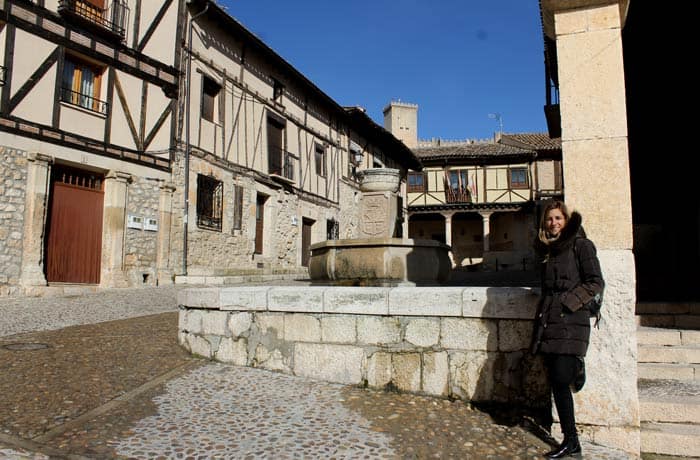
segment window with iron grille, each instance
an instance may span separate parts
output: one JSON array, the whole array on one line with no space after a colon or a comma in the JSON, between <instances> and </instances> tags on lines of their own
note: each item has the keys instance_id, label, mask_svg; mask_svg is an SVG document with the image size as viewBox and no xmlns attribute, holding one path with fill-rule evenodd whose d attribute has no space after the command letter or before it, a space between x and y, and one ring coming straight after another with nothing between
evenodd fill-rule
<instances>
[{"instance_id":1,"label":"window with iron grille","mask_svg":"<svg viewBox=\"0 0 700 460\"><path fill-rule=\"evenodd\" d=\"M425 182L425 174L421 172L409 172L407 180L408 180L408 185L407 192L417 192L422 193L426 191Z\"/></svg>"},{"instance_id":2,"label":"window with iron grille","mask_svg":"<svg viewBox=\"0 0 700 460\"><path fill-rule=\"evenodd\" d=\"M327 222L327 240L338 240L339 238L339 222L334 219L328 219Z\"/></svg>"},{"instance_id":3,"label":"window with iron grille","mask_svg":"<svg viewBox=\"0 0 700 460\"><path fill-rule=\"evenodd\" d=\"M326 177L326 148L320 144L315 144L315 157L316 173L321 176Z\"/></svg>"},{"instance_id":4,"label":"window with iron grille","mask_svg":"<svg viewBox=\"0 0 700 460\"><path fill-rule=\"evenodd\" d=\"M509 187L513 189L519 189L528 188L527 168L509 168Z\"/></svg>"},{"instance_id":5,"label":"window with iron grille","mask_svg":"<svg viewBox=\"0 0 700 460\"><path fill-rule=\"evenodd\" d=\"M201 117L209 121L215 122L215 108L217 105L218 96L222 87L209 77L203 76L202 85Z\"/></svg>"},{"instance_id":6,"label":"window with iron grille","mask_svg":"<svg viewBox=\"0 0 700 460\"><path fill-rule=\"evenodd\" d=\"M223 183L212 177L199 174L197 178L197 223L198 227L219 231L221 232L223 200Z\"/></svg>"},{"instance_id":7,"label":"window with iron grille","mask_svg":"<svg viewBox=\"0 0 700 460\"><path fill-rule=\"evenodd\" d=\"M242 227L243 201L243 197L244 191L243 187L239 185L234 185L234 202L233 225L232 229L236 230L240 230Z\"/></svg>"}]
</instances>

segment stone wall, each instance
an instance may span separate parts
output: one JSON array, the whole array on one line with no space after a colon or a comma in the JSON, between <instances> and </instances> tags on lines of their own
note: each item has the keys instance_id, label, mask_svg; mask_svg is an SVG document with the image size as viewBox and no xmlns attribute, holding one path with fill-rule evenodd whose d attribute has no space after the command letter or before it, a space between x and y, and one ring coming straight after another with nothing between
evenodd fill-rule
<instances>
[{"instance_id":1,"label":"stone wall","mask_svg":"<svg viewBox=\"0 0 700 460\"><path fill-rule=\"evenodd\" d=\"M21 271L25 204L26 200L27 164L27 152L6 147L0 145L0 159L2 166L0 170L0 218L0 295L14 295L20 293L19 278Z\"/></svg>"},{"instance_id":2,"label":"stone wall","mask_svg":"<svg viewBox=\"0 0 700 460\"><path fill-rule=\"evenodd\" d=\"M549 390L540 358L531 356L528 351L538 295L538 289L503 287L418 287L378 288L292 286L288 287L238 287L191 289L180 292L179 341L188 351L207 358L246 366L257 367L339 383L394 389L473 401L510 403L537 409L550 405ZM636 391L637 374L635 324L624 320L634 306L634 292L630 291L633 262L624 251L601 251L599 255L607 285L601 327L592 331L590 350L586 358L587 380L585 388L574 396L577 412L577 425L583 439L639 454L639 404ZM558 432L558 423L554 423L551 430Z\"/></svg>"},{"instance_id":3,"label":"stone wall","mask_svg":"<svg viewBox=\"0 0 700 460\"><path fill-rule=\"evenodd\" d=\"M125 252L124 265L130 285L155 285L157 279L156 274L156 253L161 223L158 221L158 229L150 230L145 227L141 229L129 228L127 225L125 237ZM134 215L142 218L145 225L147 217L159 221L159 197L161 181L136 176L132 176L133 182L128 187L127 215Z\"/></svg>"}]
</instances>

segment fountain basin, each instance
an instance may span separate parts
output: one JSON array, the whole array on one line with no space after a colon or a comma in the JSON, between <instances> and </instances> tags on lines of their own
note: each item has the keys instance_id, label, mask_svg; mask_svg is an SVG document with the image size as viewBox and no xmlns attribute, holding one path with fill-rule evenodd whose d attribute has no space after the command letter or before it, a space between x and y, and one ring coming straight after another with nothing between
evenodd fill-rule
<instances>
[{"instance_id":1,"label":"fountain basin","mask_svg":"<svg viewBox=\"0 0 700 460\"><path fill-rule=\"evenodd\" d=\"M449 255L450 247L434 240L387 238L329 240L311 245L311 257L309 263L309 274L312 281L340 285L389 286L404 285L422 285L426 286L442 284L448 280L451 267Z\"/></svg>"},{"instance_id":2,"label":"fountain basin","mask_svg":"<svg viewBox=\"0 0 700 460\"><path fill-rule=\"evenodd\" d=\"M395 193L399 190L401 176L399 169L385 168L372 168L359 171L360 189L363 192L379 192L386 191Z\"/></svg>"}]
</instances>

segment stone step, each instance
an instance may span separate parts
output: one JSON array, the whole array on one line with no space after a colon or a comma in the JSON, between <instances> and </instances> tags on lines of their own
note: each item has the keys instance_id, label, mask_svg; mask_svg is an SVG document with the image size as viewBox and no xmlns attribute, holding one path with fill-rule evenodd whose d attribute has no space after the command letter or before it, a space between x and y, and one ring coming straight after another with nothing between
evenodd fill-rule
<instances>
[{"instance_id":1,"label":"stone step","mask_svg":"<svg viewBox=\"0 0 700 460\"><path fill-rule=\"evenodd\" d=\"M641 380L638 384L638 391L640 407L640 421L643 422L700 424L700 383L696 382L662 381L647 381Z\"/></svg>"},{"instance_id":2,"label":"stone step","mask_svg":"<svg viewBox=\"0 0 700 460\"><path fill-rule=\"evenodd\" d=\"M700 331L679 329L652 327L645 327L641 326L637 328L637 340L639 345L657 345L666 346L689 345L700 345Z\"/></svg>"},{"instance_id":3,"label":"stone step","mask_svg":"<svg viewBox=\"0 0 700 460\"><path fill-rule=\"evenodd\" d=\"M648 345L638 345L638 363L667 363L690 364L700 364L700 345L686 345L670 346Z\"/></svg>"},{"instance_id":4,"label":"stone step","mask_svg":"<svg viewBox=\"0 0 700 460\"><path fill-rule=\"evenodd\" d=\"M655 454L692 457L700 457L700 425L668 423L657 423L645 422L641 424L641 452L644 454Z\"/></svg>"},{"instance_id":5,"label":"stone step","mask_svg":"<svg viewBox=\"0 0 700 460\"><path fill-rule=\"evenodd\" d=\"M675 302L671 303L667 302L637 302L635 311L637 315L696 315L700 316L700 303L694 302Z\"/></svg>"},{"instance_id":6,"label":"stone step","mask_svg":"<svg viewBox=\"0 0 700 460\"><path fill-rule=\"evenodd\" d=\"M700 382L700 365L669 363L638 363L638 379L668 380L679 380L696 381Z\"/></svg>"},{"instance_id":7,"label":"stone step","mask_svg":"<svg viewBox=\"0 0 700 460\"><path fill-rule=\"evenodd\" d=\"M673 328L699 330L700 328L700 315L675 315L671 314L661 315L652 315L644 314L642 315L636 315L636 322L638 326L657 327Z\"/></svg>"}]
</instances>

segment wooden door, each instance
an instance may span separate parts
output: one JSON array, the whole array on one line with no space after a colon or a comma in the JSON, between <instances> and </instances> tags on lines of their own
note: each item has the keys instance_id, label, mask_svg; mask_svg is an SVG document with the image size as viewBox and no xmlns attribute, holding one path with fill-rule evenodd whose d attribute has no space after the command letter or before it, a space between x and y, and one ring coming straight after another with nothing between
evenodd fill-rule
<instances>
[{"instance_id":1,"label":"wooden door","mask_svg":"<svg viewBox=\"0 0 700 460\"><path fill-rule=\"evenodd\" d=\"M263 254L263 242L264 220L264 209L267 196L258 194L256 204L256 216L255 239L255 245L254 254Z\"/></svg>"},{"instance_id":2,"label":"wooden door","mask_svg":"<svg viewBox=\"0 0 700 460\"><path fill-rule=\"evenodd\" d=\"M52 172L49 211L47 222L46 253L46 277L48 282L57 282L98 284L100 280L103 210L104 197L102 176L94 173L55 166Z\"/></svg>"},{"instance_id":3,"label":"wooden door","mask_svg":"<svg viewBox=\"0 0 700 460\"><path fill-rule=\"evenodd\" d=\"M309 263L312 228L314 221L310 219L303 218L302 225L302 248L301 266L308 267Z\"/></svg>"}]
</instances>

